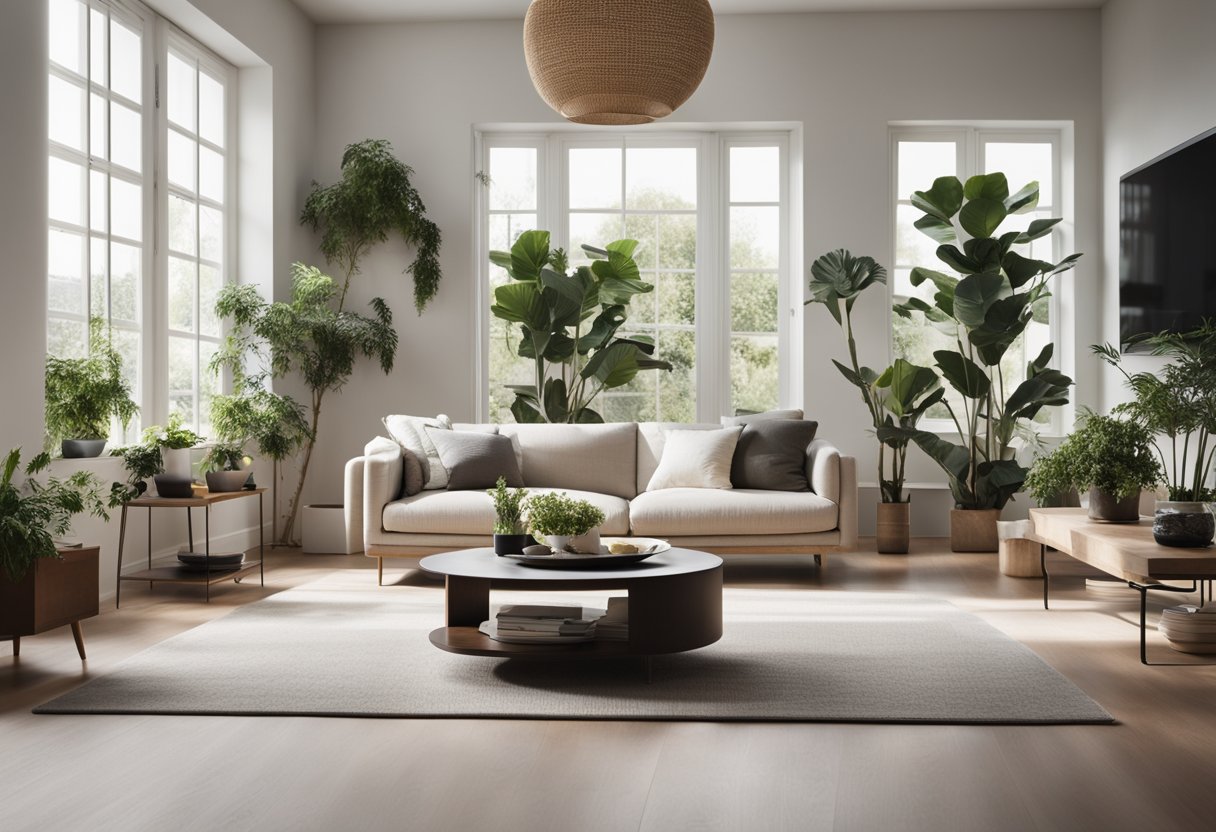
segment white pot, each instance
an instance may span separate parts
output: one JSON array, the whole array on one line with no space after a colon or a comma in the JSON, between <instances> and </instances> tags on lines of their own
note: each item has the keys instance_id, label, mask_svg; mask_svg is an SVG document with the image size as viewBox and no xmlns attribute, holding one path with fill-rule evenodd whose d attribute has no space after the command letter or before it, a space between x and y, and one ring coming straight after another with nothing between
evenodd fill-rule
<instances>
[{"instance_id":1,"label":"white pot","mask_svg":"<svg viewBox=\"0 0 1216 832\"><path fill-rule=\"evenodd\" d=\"M600 554L600 533L598 527L582 535L576 536L569 536L549 535L545 536L548 543L555 552L570 551L582 554Z\"/></svg>"},{"instance_id":2,"label":"white pot","mask_svg":"<svg viewBox=\"0 0 1216 832\"><path fill-rule=\"evenodd\" d=\"M191 448L173 449L162 447L161 452L164 468L164 473L175 476L192 478L191 463Z\"/></svg>"}]
</instances>

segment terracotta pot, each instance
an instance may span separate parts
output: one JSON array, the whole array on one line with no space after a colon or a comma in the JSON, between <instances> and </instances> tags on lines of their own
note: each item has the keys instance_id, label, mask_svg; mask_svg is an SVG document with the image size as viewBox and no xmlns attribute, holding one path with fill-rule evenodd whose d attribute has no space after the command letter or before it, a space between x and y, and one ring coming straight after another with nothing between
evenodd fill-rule
<instances>
[{"instance_id":1,"label":"terracotta pot","mask_svg":"<svg viewBox=\"0 0 1216 832\"><path fill-rule=\"evenodd\" d=\"M910 526L910 502L896 503L880 502L877 506L877 551L882 554L906 554L909 550Z\"/></svg>"},{"instance_id":2,"label":"terracotta pot","mask_svg":"<svg viewBox=\"0 0 1216 832\"><path fill-rule=\"evenodd\" d=\"M1216 528L1216 520L1204 502L1156 501L1153 529L1155 541L1161 545L1182 548L1202 548L1211 544Z\"/></svg>"},{"instance_id":3,"label":"terracotta pot","mask_svg":"<svg viewBox=\"0 0 1216 832\"><path fill-rule=\"evenodd\" d=\"M1001 509L952 509L951 514L951 552L998 552L997 522L1001 513Z\"/></svg>"},{"instance_id":4,"label":"terracotta pot","mask_svg":"<svg viewBox=\"0 0 1216 832\"><path fill-rule=\"evenodd\" d=\"M1138 523L1140 518L1139 509L1140 494L1137 492L1122 499L1118 499L1095 488L1091 488L1089 492L1089 504L1088 515L1091 520L1103 522L1126 523Z\"/></svg>"}]
</instances>

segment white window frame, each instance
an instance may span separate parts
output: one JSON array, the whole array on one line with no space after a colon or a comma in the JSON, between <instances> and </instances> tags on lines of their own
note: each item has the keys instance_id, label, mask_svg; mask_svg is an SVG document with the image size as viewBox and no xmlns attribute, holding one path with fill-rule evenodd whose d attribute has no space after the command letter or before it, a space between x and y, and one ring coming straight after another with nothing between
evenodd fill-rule
<instances>
[{"instance_id":1,"label":"white window frame","mask_svg":"<svg viewBox=\"0 0 1216 832\"><path fill-rule=\"evenodd\" d=\"M800 407L802 361L795 353L802 319L801 291L792 272L798 218L791 212L791 130L697 129L591 132L575 129L540 132L497 128L474 131L474 172L488 171L491 148L526 147L537 151L537 227L551 230L553 247L569 248L568 149L584 147L698 147L697 262L695 271L697 356L697 422L715 422L730 413L730 341L729 148L736 146L778 146L780 150L780 212L778 320L779 389L777 407ZM474 179L474 255L477 262L475 373L476 419L488 420L489 390L490 269L487 189Z\"/></svg>"},{"instance_id":2,"label":"white window frame","mask_svg":"<svg viewBox=\"0 0 1216 832\"><path fill-rule=\"evenodd\" d=\"M200 403L201 375L205 368L199 366L200 343L222 344L228 329L228 322L221 322L220 335L212 336L171 330L167 308L169 292L168 197L172 193L199 204L217 208L223 212L223 262L220 266L223 284L235 283L237 220L237 78L236 69L165 19L159 18L157 27L155 81L156 85L155 126L156 175L154 179L156 228L155 245L155 305L152 319L155 323L155 351L152 357L155 383L155 412L158 423L164 424L170 414L169 359L169 335L194 338L193 418L185 421L188 427L198 431L203 420ZM195 100L195 141L222 153L224 160L224 203L220 205L198 193L191 194L168 181L168 132L175 129L170 125L164 92L168 89L168 56L171 50L189 57L222 82L224 90L225 146L220 149L199 135L197 81ZM231 382L227 372L217 379L216 394L230 391ZM196 216L196 263L211 263L203 259L200 246L201 228ZM194 312L195 329L201 328L197 278ZM200 176L197 155L195 165L195 183L197 188Z\"/></svg>"},{"instance_id":3,"label":"white window frame","mask_svg":"<svg viewBox=\"0 0 1216 832\"><path fill-rule=\"evenodd\" d=\"M898 194L898 151L900 142L919 141L955 141L957 149L956 163L959 179L965 182L968 177L983 172L985 167L984 149L988 142L1052 144L1053 203L1039 203L1038 209L1063 219L1052 232L1052 262L1058 262L1070 248L1074 234L1071 124L1056 122L944 122L894 123L889 130L889 182L890 192L889 237L892 268L887 290L889 305L903 299L895 293L894 271L905 266L896 262L898 205L911 205L908 194ZM1072 376L1075 364L1075 350L1071 317L1072 304L1064 300L1072 296L1070 277L1052 284L1052 295L1049 301L1049 337L1055 348L1051 365ZM1066 433L1064 426L1071 423L1076 404L1070 402L1068 406L1049 409L1050 421L1037 432L1044 438L1060 437ZM957 435L957 428L950 419L925 419L920 424L921 429L943 435ZM888 334L888 365L896 358L894 346L894 316L893 312ZM914 265L937 268L934 263ZM1069 171L1069 182L1064 179L1064 171ZM1022 187L1019 183L1011 183L1011 187Z\"/></svg>"}]
</instances>

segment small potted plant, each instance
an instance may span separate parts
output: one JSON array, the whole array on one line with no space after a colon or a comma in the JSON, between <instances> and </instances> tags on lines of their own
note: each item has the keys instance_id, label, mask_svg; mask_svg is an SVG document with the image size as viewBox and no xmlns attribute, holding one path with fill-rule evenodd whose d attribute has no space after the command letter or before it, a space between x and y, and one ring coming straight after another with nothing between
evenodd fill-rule
<instances>
[{"instance_id":1,"label":"small potted plant","mask_svg":"<svg viewBox=\"0 0 1216 832\"><path fill-rule=\"evenodd\" d=\"M248 468L252 461L245 453L243 443L229 442L214 444L203 458L201 465L210 492L239 492L245 485L249 478Z\"/></svg>"},{"instance_id":2,"label":"small potted plant","mask_svg":"<svg viewBox=\"0 0 1216 832\"><path fill-rule=\"evenodd\" d=\"M19 637L97 614L97 547L81 548L62 556L55 540L69 533L73 516L84 512L108 520L98 480L93 473L81 470L62 480L50 476L44 484L33 478L50 465L50 455L44 452L34 457L24 468L25 482L19 486L14 480L21 463L20 448L9 451L0 470L0 633Z\"/></svg>"},{"instance_id":3,"label":"small potted plant","mask_svg":"<svg viewBox=\"0 0 1216 832\"><path fill-rule=\"evenodd\" d=\"M1032 494L1038 498L1061 489L1067 481L1076 489L1089 489L1089 518L1105 522L1138 522L1140 493L1144 490L1155 488L1161 479L1161 469L1153 452L1150 432L1139 423L1087 412L1081 416L1078 430L1065 439L1056 450L1038 459L1027 482Z\"/></svg>"},{"instance_id":4,"label":"small potted plant","mask_svg":"<svg viewBox=\"0 0 1216 832\"><path fill-rule=\"evenodd\" d=\"M133 399L130 385L122 374L122 358L114 348L101 319L95 318L90 321L90 355L86 358L70 358L48 357L45 368L45 418L48 444L60 443L62 455L67 458L98 457L103 452L110 429L112 417L116 417L125 429L139 411Z\"/></svg>"},{"instance_id":5,"label":"small potted plant","mask_svg":"<svg viewBox=\"0 0 1216 832\"><path fill-rule=\"evenodd\" d=\"M1067 454L1047 452L1038 455L1033 462L1024 484L1025 491L1031 495L1040 507L1060 507L1077 506L1078 503L1071 464Z\"/></svg>"},{"instance_id":6,"label":"small potted plant","mask_svg":"<svg viewBox=\"0 0 1216 832\"><path fill-rule=\"evenodd\" d=\"M604 512L586 500L578 500L562 494L551 493L531 496L526 503L527 525L532 534L550 546L553 551L589 554L600 554L598 528L605 520Z\"/></svg>"},{"instance_id":7,"label":"small potted plant","mask_svg":"<svg viewBox=\"0 0 1216 832\"><path fill-rule=\"evenodd\" d=\"M127 482L114 482L111 487L109 503L111 508L117 508L125 502L136 499L146 493L148 488L147 481L164 472L161 450L159 444L140 443L112 450L112 455L122 458L128 474Z\"/></svg>"},{"instance_id":8,"label":"small potted plant","mask_svg":"<svg viewBox=\"0 0 1216 832\"><path fill-rule=\"evenodd\" d=\"M495 487L486 492L493 500L496 517L493 528L493 548L498 556L521 553L526 546L535 545L535 540L526 531L523 519L523 503L528 491L522 488L508 488L505 478L500 476Z\"/></svg>"}]
</instances>

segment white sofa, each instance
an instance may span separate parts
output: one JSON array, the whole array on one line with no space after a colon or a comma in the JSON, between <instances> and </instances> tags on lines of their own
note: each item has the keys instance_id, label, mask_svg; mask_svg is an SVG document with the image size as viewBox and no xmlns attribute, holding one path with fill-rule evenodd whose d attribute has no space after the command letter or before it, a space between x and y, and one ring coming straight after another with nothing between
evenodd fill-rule
<instances>
[{"instance_id":1,"label":"white sofa","mask_svg":"<svg viewBox=\"0 0 1216 832\"><path fill-rule=\"evenodd\" d=\"M645 491L663 453L664 429L713 429L721 426L647 423L614 423L606 424L506 424L497 430L512 437L521 456L524 481L530 492L560 491L596 504L607 516L600 532L612 536L633 535L663 538L675 545L723 554L813 554L819 563L823 554L855 550L858 528L856 462L822 438L813 440L805 463L810 492L685 488ZM345 471L345 506L348 534L356 538L351 549L377 559L382 581L384 557L415 558L436 552L489 545L494 516L491 498L482 491L425 490L412 496L403 496L404 451L397 443L379 437L368 445L364 455L348 461ZM488 425L455 425L455 430L496 430Z\"/></svg>"}]
</instances>

